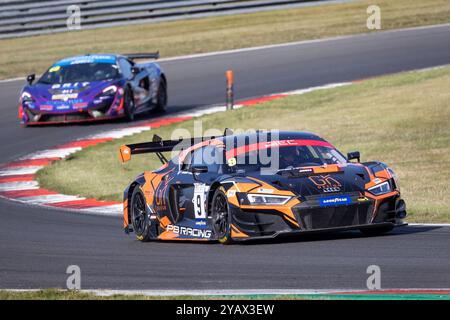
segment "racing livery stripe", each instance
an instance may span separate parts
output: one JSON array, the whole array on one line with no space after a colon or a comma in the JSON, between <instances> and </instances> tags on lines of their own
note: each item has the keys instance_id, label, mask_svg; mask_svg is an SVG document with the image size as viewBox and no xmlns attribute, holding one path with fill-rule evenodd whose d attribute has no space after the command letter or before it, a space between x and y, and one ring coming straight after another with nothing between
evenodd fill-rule
<instances>
[{"instance_id":1,"label":"racing livery stripe","mask_svg":"<svg viewBox=\"0 0 450 320\"><path fill-rule=\"evenodd\" d=\"M251 152L251 151L267 149L275 147L301 146L322 146L334 148L331 144L327 142L318 140L304 140L284 140L265 142L261 142L253 144L246 145L229 150L226 153L226 157L227 159L243 154Z\"/></svg>"}]
</instances>

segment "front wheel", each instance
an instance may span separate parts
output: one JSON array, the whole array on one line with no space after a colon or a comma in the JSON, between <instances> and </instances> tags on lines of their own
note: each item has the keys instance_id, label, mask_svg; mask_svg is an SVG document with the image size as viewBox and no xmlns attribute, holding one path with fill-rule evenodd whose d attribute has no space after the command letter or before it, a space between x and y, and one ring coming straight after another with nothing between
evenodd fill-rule
<instances>
[{"instance_id":1,"label":"front wheel","mask_svg":"<svg viewBox=\"0 0 450 320\"><path fill-rule=\"evenodd\" d=\"M131 199L129 208L131 211L131 219L134 231L138 240L145 242L151 240L151 228L150 217L146 210L146 203L144 195L140 188L136 187L133 191Z\"/></svg>"},{"instance_id":2,"label":"front wheel","mask_svg":"<svg viewBox=\"0 0 450 320\"><path fill-rule=\"evenodd\" d=\"M214 232L217 237L218 241L223 244L228 244L232 243L230 222L231 218L229 206L226 194L224 189L221 187L215 191L212 201L212 216L213 228Z\"/></svg>"},{"instance_id":3,"label":"front wheel","mask_svg":"<svg viewBox=\"0 0 450 320\"><path fill-rule=\"evenodd\" d=\"M394 227L392 226L380 226L382 227L364 228L360 229L360 231L363 235L368 236L377 236L382 235L389 232L393 230Z\"/></svg>"},{"instance_id":4,"label":"front wheel","mask_svg":"<svg viewBox=\"0 0 450 320\"><path fill-rule=\"evenodd\" d=\"M155 110L158 112L165 112L167 105L167 84L165 80L163 79L161 79L158 90L157 98L157 102Z\"/></svg>"},{"instance_id":5,"label":"front wheel","mask_svg":"<svg viewBox=\"0 0 450 320\"><path fill-rule=\"evenodd\" d=\"M125 116L128 121L132 121L134 120L135 104L134 99L132 94L131 89L127 88L125 91L124 96L124 110Z\"/></svg>"}]
</instances>

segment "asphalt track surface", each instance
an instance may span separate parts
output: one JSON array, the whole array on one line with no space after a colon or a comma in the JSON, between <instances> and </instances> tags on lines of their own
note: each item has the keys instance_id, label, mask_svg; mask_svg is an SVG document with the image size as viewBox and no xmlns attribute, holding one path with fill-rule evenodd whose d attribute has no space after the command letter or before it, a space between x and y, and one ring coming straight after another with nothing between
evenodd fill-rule
<instances>
[{"instance_id":1,"label":"asphalt track surface","mask_svg":"<svg viewBox=\"0 0 450 320\"><path fill-rule=\"evenodd\" d=\"M399 228L389 235L381 237L363 237L357 231L323 236L312 236L229 246L215 244L175 243L141 243L123 234L120 220L112 217L93 216L50 209L37 208L0 199L0 288L32 288L65 287L67 276L65 272L68 265L79 265L82 273L82 288L129 289L364 289L366 284L368 265L378 265L382 270L382 288L450 288L450 227L428 226L411 226ZM224 70L234 69L236 79L236 98L240 99L337 82L355 80L389 73L441 65L450 63L450 25L430 28L370 34L346 38L202 57L161 62L168 76L170 100L169 113L193 109L203 105L224 103ZM87 125L78 125L23 128L17 123L17 98L24 81L0 82L0 145L0 164L15 159L19 156L70 141L81 136L111 128L128 126L122 122Z\"/></svg>"}]
</instances>

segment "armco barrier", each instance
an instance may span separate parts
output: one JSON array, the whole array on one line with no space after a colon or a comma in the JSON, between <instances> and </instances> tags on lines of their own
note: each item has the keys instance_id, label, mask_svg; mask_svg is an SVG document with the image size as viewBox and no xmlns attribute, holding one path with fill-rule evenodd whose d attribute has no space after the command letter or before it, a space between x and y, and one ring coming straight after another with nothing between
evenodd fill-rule
<instances>
[{"instance_id":1,"label":"armco barrier","mask_svg":"<svg viewBox=\"0 0 450 320\"><path fill-rule=\"evenodd\" d=\"M327 0L183 0L167 0L163 1L151 0L48 0L41 1L34 0L8 0L0 2L0 39L68 31L67 22L73 12L67 9L72 6L79 8L79 19L82 29L88 29L158 21L172 20L228 14L250 12L273 9L288 8L304 5L309 2L329 1Z\"/></svg>"}]
</instances>

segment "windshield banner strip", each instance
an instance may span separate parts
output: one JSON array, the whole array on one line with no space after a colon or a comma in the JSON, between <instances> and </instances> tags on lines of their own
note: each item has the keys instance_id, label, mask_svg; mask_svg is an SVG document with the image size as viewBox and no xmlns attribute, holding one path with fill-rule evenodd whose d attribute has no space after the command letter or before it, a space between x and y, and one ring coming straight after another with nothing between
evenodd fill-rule
<instances>
[{"instance_id":1,"label":"windshield banner strip","mask_svg":"<svg viewBox=\"0 0 450 320\"><path fill-rule=\"evenodd\" d=\"M299 140L285 140L269 141L252 144L239 147L226 151L226 158L229 159L238 156L238 155L248 153L257 150L261 150L273 148L277 148L295 146L321 146L325 147L334 148L331 144L325 141L304 139Z\"/></svg>"}]
</instances>

